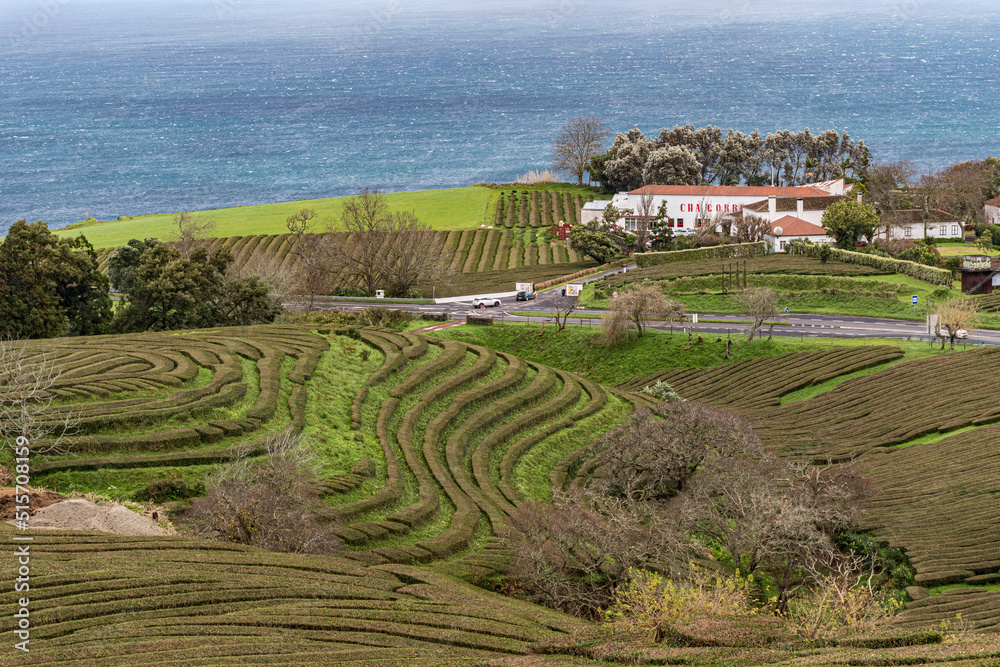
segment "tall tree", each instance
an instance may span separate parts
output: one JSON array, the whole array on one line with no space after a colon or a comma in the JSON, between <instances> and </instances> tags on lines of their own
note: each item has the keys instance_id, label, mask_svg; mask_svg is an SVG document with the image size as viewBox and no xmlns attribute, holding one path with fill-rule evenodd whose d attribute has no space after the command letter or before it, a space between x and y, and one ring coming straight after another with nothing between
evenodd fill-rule
<instances>
[{"instance_id":1,"label":"tall tree","mask_svg":"<svg viewBox=\"0 0 1000 667\"><path fill-rule=\"evenodd\" d=\"M20 337L46 337L63 333L82 335L107 333L112 311L107 278L99 272L96 254L85 237L61 238L52 233L44 221L28 224L22 219L12 226L4 243L8 250L7 261L12 268L4 282L14 289L9 296L13 300L9 305L35 303L39 309L38 313L27 317L24 325L12 324L8 326L21 329ZM48 317L45 305L54 293L58 315L64 321L54 328L40 324ZM42 292L50 296L39 299Z\"/></svg>"},{"instance_id":2,"label":"tall tree","mask_svg":"<svg viewBox=\"0 0 1000 667\"><path fill-rule=\"evenodd\" d=\"M610 133L599 118L592 116L585 117L579 114L569 120L554 140L552 162L553 168L560 171L568 171L577 177L579 186L583 184L583 175L590 160L604 150L605 142Z\"/></svg>"},{"instance_id":3,"label":"tall tree","mask_svg":"<svg viewBox=\"0 0 1000 667\"><path fill-rule=\"evenodd\" d=\"M841 249L850 250L855 250L860 237L864 236L870 241L874 238L874 234L878 224L878 217L873 209L867 205L851 199L834 203L823 214L821 224Z\"/></svg>"}]
</instances>

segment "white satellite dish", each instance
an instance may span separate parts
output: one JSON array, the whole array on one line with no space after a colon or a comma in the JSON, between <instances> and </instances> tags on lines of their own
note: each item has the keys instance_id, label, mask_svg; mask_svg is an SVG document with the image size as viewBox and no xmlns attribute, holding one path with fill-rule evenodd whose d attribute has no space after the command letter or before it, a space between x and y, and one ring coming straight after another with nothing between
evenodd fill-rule
<instances>
[{"instance_id":1,"label":"white satellite dish","mask_svg":"<svg viewBox=\"0 0 1000 667\"><path fill-rule=\"evenodd\" d=\"M775 227L773 231L776 236L778 236L782 235L783 231L782 227L778 226L779 227Z\"/></svg>"}]
</instances>

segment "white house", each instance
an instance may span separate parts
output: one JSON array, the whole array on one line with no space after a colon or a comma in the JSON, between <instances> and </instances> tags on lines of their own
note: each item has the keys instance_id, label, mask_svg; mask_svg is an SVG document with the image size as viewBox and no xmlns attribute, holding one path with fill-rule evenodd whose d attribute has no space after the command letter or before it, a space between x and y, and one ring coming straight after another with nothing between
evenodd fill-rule
<instances>
[{"instance_id":1,"label":"white house","mask_svg":"<svg viewBox=\"0 0 1000 667\"><path fill-rule=\"evenodd\" d=\"M925 237L955 239L964 239L964 225L962 221L956 220L954 216L944 211L936 209L909 209L889 211L881 217L877 237L884 238L917 240ZM888 226L889 236L885 233Z\"/></svg>"},{"instance_id":2,"label":"white house","mask_svg":"<svg viewBox=\"0 0 1000 667\"><path fill-rule=\"evenodd\" d=\"M770 223L787 216L793 216L798 219L803 220L815 225L821 225L823 215L829 206L835 203L850 199L845 195L832 195L828 196L804 197L780 197L772 196L744 207L743 212L752 214L767 219Z\"/></svg>"},{"instance_id":3,"label":"white house","mask_svg":"<svg viewBox=\"0 0 1000 667\"><path fill-rule=\"evenodd\" d=\"M663 204L667 216L674 220L675 232L688 233L722 216L740 214L746 207L768 201L773 196L776 208L779 200L797 201L818 198L832 202L843 197L847 189L841 180L792 187L752 186L694 186L648 185L633 191L617 193L611 201L617 209L631 209L633 215L640 212L642 195L652 195L650 213L655 215ZM630 220L628 215L621 224L627 228Z\"/></svg>"},{"instance_id":4,"label":"white house","mask_svg":"<svg viewBox=\"0 0 1000 667\"><path fill-rule=\"evenodd\" d=\"M796 240L808 240L816 244L834 244L834 239L828 236L825 229L804 219L789 215L784 215L771 223L771 233L763 235L765 239L771 246L773 251L785 251L789 243Z\"/></svg>"},{"instance_id":5,"label":"white house","mask_svg":"<svg viewBox=\"0 0 1000 667\"><path fill-rule=\"evenodd\" d=\"M1000 197L999 197L986 201L984 205L985 221L989 224L996 224L1000 225Z\"/></svg>"},{"instance_id":6,"label":"white house","mask_svg":"<svg viewBox=\"0 0 1000 667\"><path fill-rule=\"evenodd\" d=\"M586 223L601 218L606 207L613 202L611 200L597 200L586 202L582 208L580 216L580 223Z\"/></svg>"}]
</instances>

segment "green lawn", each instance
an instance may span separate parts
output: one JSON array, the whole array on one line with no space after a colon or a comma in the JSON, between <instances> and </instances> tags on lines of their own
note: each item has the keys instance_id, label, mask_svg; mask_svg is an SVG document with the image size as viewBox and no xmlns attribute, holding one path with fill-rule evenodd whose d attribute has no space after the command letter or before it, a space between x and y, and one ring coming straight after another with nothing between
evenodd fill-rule
<instances>
[{"instance_id":1,"label":"green lawn","mask_svg":"<svg viewBox=\"0 0 1000 667\"><path fill-rule=\"evenodd\" d=\"M482 224L493 225L492 214L501 190L478 186L471 187L391 193L385 195L390 209L402 211L413 211L421 221L439 230L448 230L477 228ZM198 211L193 212L216 221L216 228L212 236L223 237L243 235L286 233L286 217L304 208L315 209L323 221L339 219L346 196ZM171 237L174 213L164 213L138 216L126 216L114 221L85 221L76 223L57 231L58 235L73 236L83 233L96 248L115 247L122 245L132 238L157 237L168 241ZM594 188L559 183L529 188L567 191L584 195L596 192ZM526 185L518 189L529 189Z\"/></svg>"}]
</instances>

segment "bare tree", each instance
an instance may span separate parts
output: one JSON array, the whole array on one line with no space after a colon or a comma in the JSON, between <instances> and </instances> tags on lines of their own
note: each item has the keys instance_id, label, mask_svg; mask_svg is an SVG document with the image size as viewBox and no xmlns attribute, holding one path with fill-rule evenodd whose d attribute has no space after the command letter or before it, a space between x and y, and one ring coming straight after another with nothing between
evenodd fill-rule
<instances>
[{"instance_id":1,"label":"bare tree","mask_svg":"<svg viewBox=\"0 0 1000 667\"><path fill-rule=\"evenodd\" d=\"M208 219L185 212L174 214L173 223L176 230L174 237L174 243L183 258L189 259L194 250L203 245L203 241L216 229L216 222L212 219Z\"/></svg>"},{"instance_id":2,"label":"bare tree","mask_svg":"<svg viewBox=\"0 0 1000 667\"><path fill-rule=\"evenodd\" d=\"M605 344L613 345L621 341L634 325L640 337L651 319L663 318L671 322L684 316L683 306L678 302L666 299L658 287L651 283L636 283L610 303L608 315L603 319Z\"/></svg>"},{"instance_id":3,"label":"bare tree","mask_svg":"<svg viewBox=\"0 0 1000 667\"><path fill-rule=\"evenodd\" d=\"M25 447L28 454L68 454L69 448L65 438L73 432L77 422L71 412L53 406L53 401L57 398L56 389L61 372L56 362L36 348L30 348L25 341L0 339L0 438L13 453Z\"/></svg>"},{"instance_id":4,"label":"bare tree","mask_svg":"<svg viewBox=\"0 0 1000 667\"><path fill-rule=\"evenodd\" d=\"M625 582L631 569L656 563L658 568L681 567L687 551L681 526L670 508L651 503L630 503L586 493L556 495L552 504L537 502L523 503L511 517L511 530L501 538L516 556L507 571L513 585L535 602L595 621L613 600L616 587Z\"/></svg>"},{"instance_id":5,"label":"bare tree","mask_svg":"<svg viewBox=\"0 0 1000 667\"><path fill-rule=\"evenodd\" d=\"M759 458L764 453L750 423L741 417L700 403L679 401L658 405L654 411L639 410L622 426L608 433L589 448L600 464L591 486L604 495L623 498L630 502L668 499L683 490L698 468L707 462L722 458L749 455Z\"/></svg>"},{"instance_id":6,"label":"bare tree","mask_svg":"<svg viewBox=\"0 0 1000 667\"><path fill-rule=\"evenodd\" d=\"M288 288L301 294L309 295L309 310L313 308L316 294L328 293L334 261L333 250L329 245L328 237L315 232L319 221L315 210L304 208L286 218L286 225L293 238L290 252L297 257L290 274L285 281Z\"/></svg>"},{"instance_id":7,"label":"bare tree","mask_svg":"<svg viewBox=\"0 0 1000 667\"><path fill-rule=\"evenodd\" d=\"M383 223L385 239L384 250L380 259L383 265L383 273L388 291L391 296L408 297L411 290L421 283L426 281L443 269L442 254L439 247L440 241L435 231L429 226L420 222L413 212L398 212L385 218Z\"/></svg>"},{"instance_id":8,"label":"bare tree","mask_svg":"<svg viewBox=\"0 0 1000 667\"><path fill-rule=\"evenodd\" d=\"M557 332L562 332L565 328L569 318L576 308L578 304L578 298L574 297L558 296L553 299L553 303L556 309L555 321L557 326Z\"/></svg>"},{"instance_id":9,"label":"bare tree","mask_svg":"<svg viewBox=\"0 0 1000 667\"><path fill-rule=\"evenodd\" d=\"M385 263L383 259L383 248L386 242L386 221L390 214L385 196L376 189L363 188L359 194L350 198L344 205L341 221L341 226L347 233L352 246L342 256L343 271L364 291L369 294L374 294L376 289L382 288L385 277Z\"/></svg>"},{"instance_id":10,"label":"bare tree","mask_svg":"<svg viewBox=\"0 0 1000 667\"><path fill-rule=\"evenodd\" d=\"M763 217L748 213L743 213L742 216L737 216L734 220L732 227L732 235L734 243L753 243L765 240L765 235L771 234L772 230L771 222L767 219Z\"/></svg>"},{"instance_id":11,"label":"bare tree","mask_svg":"<svg viewBox=\"0 0 1000 667\"><path fill-rule=\"evenodd\" d=\"M958 335L959 330L972 328L976 323L978 312L977 306L974 300L962 297L954 297L941 303L937 313L938 317L935 334L941 339L941 349L944 349L945 340L950 340L950 349L954 350L955 340Z\"/></svg>"},{"instance_id":12,"label":"bare tree","mask_svg":"<svg viewBox=\"0 0 1000 667\"><path fill-rule=\"evenodd\" d=\"M642 252L646 250L646 242L648 238L652 220L657 216L654 210L654 198L655 196L650 188L645 188L640 196L636 212L636 224L637 222L635 252Z\"/></svg>"},{"instance_id":13,"label":"bare tree","mask_svg":"<svg viewBox=\"0 0 1000 667\"><path fill-rule=\"evenodd\" d=\"M777 298L774 290L767 288L747 288L736 294L735 298L745 312L751 317L752 321L746 330L749 341L753 340L758 330L760 330L764 322L769 318L773 319L777 317ZM769 341L772 334L769 333Z\"/></svg>"},{"instance_id":14,"label":"bare tree","mask_svg":"<svg viewBox=\"0 0 1000 667\"><path fill-rule=\"evenodd\" d=\"M553 169L571 172L577 177L579 186L583 184L582 177L591 158L603 152L605 141L610 134L601 120L593 116L586 117L579 115L569 119L554 141L552 161Z\"/></svg>"}]
</instances>

